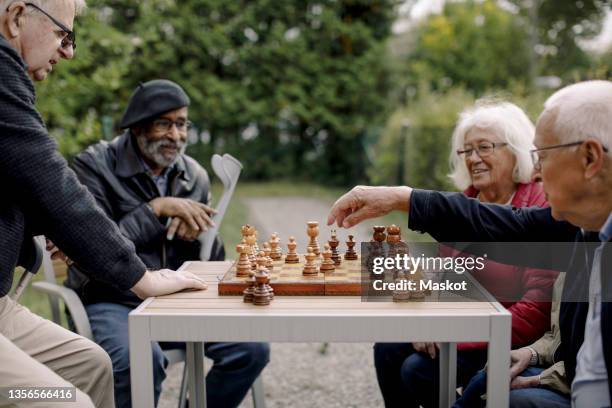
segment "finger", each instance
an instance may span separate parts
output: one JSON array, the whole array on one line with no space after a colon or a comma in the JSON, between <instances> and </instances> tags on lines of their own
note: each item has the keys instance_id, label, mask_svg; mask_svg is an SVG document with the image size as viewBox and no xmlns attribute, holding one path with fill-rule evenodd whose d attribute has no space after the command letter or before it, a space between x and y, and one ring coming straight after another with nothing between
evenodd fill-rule
<instances>
[{"instance_id":1,"label":"finger","mask_svg":"<svg viewBox=\"0 0 612 408\"><path fill-rule=\"evenodd\" d=\"M198 203L201 208L208 214L215 215L213 214L217 214L217 210L207 205L202 203Z\"/></svg>"},{"instance_id":2,"label":"finger","mask_svg":"<svg viewBox=\"0 0 612 408\"><path fill-rule=\"evenodd\" d=\"M344 219L342 223L342 227L346 228L350 228L369 218L370 218L369 214L366 207L363 207L353 212Z\"/></svg>"},{"instance_id":3,"label":"finger","mask_svg":"<svg viewBox=\"0 0 612 408\"><path fill-rule=\"evenodd\" d=\"M200 278L194 274L189 272L182 272L183 276L189 284L190 286L187 288L192 288L200 290L204 290L208 287L205 281Z\"/></svg>"},{"instance_id":4,"label":"finger","mask_svg":"<svg viewBox=\"0 0 612 408\"><path fill-rule=\"evenodd\" d=\"M199 212L201 213L197 214L195 218L199 226L198 231L198 233L201 232L207 231L209 227L210 227L212 222L205 212Z\"/></svg>"},{"instance_id":5,"label":"finger","mask_svg":"<svg viewBox=\"0 0 612 408\"><path fill-rule=\"evenodd\" d=\"M418 352L424 352L425 350L424 343L420 342L414 342L413 344L413 348Z\"/></svg>"},{"instance_id":6,"label":"finger","mask_svg":"<svg viewBox=\"0 0 612 408\"><path fill-rule=\"evenodd\" d=\"M351 197L352 189L351 192L346 193L337 200L334 204L330 210L327 221L328 225L332 225L335 221L337 223L338 227L342 227L344 219L352 211L351 204L352 200Z\"/></svg>"},{"instance_id":7,"label":"finger","mask_svg":"<svg viewBox=\"0 0 612 408\"><path fill-rule=\"evenodd\" d=\"M428 353L431 358L434 359L436 358L436 349L434 344L432 343L428 343L427 346Z\"/></svg>"},{"instance_id":8,"label":"finger","mask_svg":"<svg viewBox=\"0 0 612 408\"><path fill-rule=\"evenodd\" d=\"M168 226L167 235L167 240L171 241L173 240L178 228L182 223L182 222L181 218L177 217L175 217L171 222L169 228Z\"/></svg>"},{"instance_id":9,"label":"finger","mask_svg":"<svg viewBox=\"0 0 612 408\"><path fill-rule=\"evenodd\" d=\"M177 231L177 236L181 239L185 239L188 235L189 228L188 228L187 224L183 223L181 223L178 228Z\"/></svg>"},{"instance_id":10,"label":"finger","mask_svg":"<svg viewBox=\"0 0 612 408\"><path fill-rule=\"evenodd\" d=\"M510 371L510 377L513 378L517 377L522 371L522 369L520 365L519 364L515 364L511 366Z\"/></svg>"}]
</instances>

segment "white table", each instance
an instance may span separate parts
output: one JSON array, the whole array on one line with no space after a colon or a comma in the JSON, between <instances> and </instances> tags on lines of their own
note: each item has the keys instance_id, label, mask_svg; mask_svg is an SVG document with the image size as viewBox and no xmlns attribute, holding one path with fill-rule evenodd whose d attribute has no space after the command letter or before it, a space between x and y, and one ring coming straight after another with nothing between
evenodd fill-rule
<instances>
[{"instance_id":1,"label":"white table","mask_svg":"<svg viewBox=\"0 0 612 408\"><path fill-rule=\"evenodd\" d=\"M508 407L509 391L509 356L511 336L511 314L485 292L488 302L421 302L404 303L382 302L362 302L360 297L311 296L307 297L276 297L271 305L263 307L244 303L239 296L219 296L217 292L218 276L230 266L229 262L189 262L181 267L195 273L208 282L209 287L207 291L188 292L148 299L129 315L132 400L134 408L150 408L154 406L151 341L186 341L191 407L205 407L205 388L203 343L224 341L239 342L387 342L434 341L442 343L440 354L440 407L450 406L455 399L456 377L456 342L475 341L489 341L487 389L488 407Z\"/></svg>"}]
</instances>

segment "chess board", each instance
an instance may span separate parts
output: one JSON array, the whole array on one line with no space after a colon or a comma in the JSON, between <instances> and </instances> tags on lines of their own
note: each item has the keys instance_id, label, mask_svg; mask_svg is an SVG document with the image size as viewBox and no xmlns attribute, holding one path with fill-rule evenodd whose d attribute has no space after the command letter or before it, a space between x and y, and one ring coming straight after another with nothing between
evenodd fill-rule
<instances>
[{"instance_id":1,"label":"chess board","mask_svg":"<svg viewBox=\"0 0 612 408\"><path fill-rule=\"evenodd\" d=\"M335 271L326 274L320 273L316 276L303 276L302 272L305 262L304 255L299 255L300 263L287 264L282 260L275 261L273 270L270 275L270 284L274 290L275 295L303 296L308 295L352 295L356 296L361 295L361 260L342 260L341 266L336 266ZM236 261L220 279L218 287L218 295L242 295L244 290L248 286L245 278L236 276Z\"/></svg>"}]
</instances>

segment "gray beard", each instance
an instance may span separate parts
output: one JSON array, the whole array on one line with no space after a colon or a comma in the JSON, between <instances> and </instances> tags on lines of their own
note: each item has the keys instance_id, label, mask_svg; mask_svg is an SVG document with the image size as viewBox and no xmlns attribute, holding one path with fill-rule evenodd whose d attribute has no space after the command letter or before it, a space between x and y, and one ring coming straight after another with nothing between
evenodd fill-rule
<instances>
[{"instance_id":1,"label":"gray beard","mask_svg":"<svg viewBox=\"0 0 612 408\"><path fill-rule=\"evenodd\" d=\"M165 168L174 165L178 160L181 155L185 153L186 147L186 142L180 141L176 143L165 139L161 139L156 141L151 141L143 134L136 137L137 143L142 155L160 167ZM162 147L177 147L177 154L173 154L171 155L162 153Z\"/></svg>"}]
</instances>

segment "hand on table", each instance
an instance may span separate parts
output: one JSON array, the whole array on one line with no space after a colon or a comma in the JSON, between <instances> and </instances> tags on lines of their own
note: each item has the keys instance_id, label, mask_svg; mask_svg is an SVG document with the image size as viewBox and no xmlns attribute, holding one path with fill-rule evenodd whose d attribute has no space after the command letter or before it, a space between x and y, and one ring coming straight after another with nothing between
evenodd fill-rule
<instances>
[{"instance_id":1,"label":"hand on table","mask_svg":"<svg viewBox=\"0 0 612 408\"><path fill-rule=\"evenodd\" d=\"M414 349L418 352L429 354L430 358L435 360L437 353L439 349L439 345L438 343L430 342L413 342L412 344Z\"/></svg>"},{"instance_id":2,"label":"hand on table","mask_svg":"<svg viewBox=\"0 0 612 408\"><path fill-rule=\"evenodd\" d=\"M131 289L139 298L144 299L148 297L165 295L181 291L187 289L203 290L207 289L207 284L195 275L189 272L183 271L174 271L166 269L152 272L147 270L143 276Z\"/></svg>"},{"instance_id":3,"label":"hand on table","mask_svg":"<svg viewBox=\"0 0 612 408\"><path fill-rule=\"evenodd\" d=\"M408 211L412 188L403 186L393 187L380 187L358 186L338 199L332 207L328 216L327 224L332 225L335 221L339 227L349 228L367 219L383 216L394 210Z\"/></svg>"}]
</instances>

